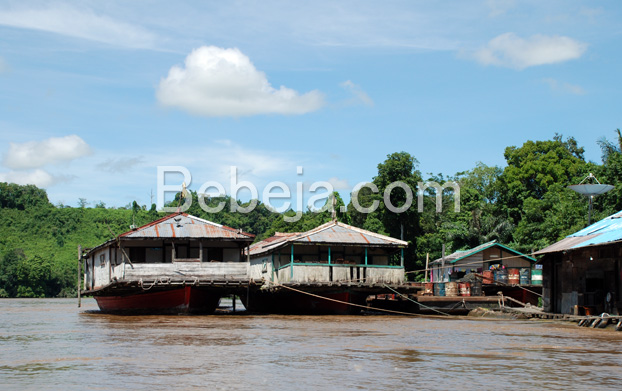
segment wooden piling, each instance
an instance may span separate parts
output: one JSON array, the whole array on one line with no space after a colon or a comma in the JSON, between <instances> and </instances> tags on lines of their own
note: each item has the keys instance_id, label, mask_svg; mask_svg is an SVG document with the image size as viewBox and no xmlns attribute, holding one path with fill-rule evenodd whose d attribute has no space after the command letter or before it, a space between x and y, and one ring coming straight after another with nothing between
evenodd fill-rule
<instances>
[{"instance_id":1,"label":"wooden piling","mask_svg":"<svg viewBox=\"0 0 622 391\"><path fill-rule=\"evenodd\" d=\"M81 270L82 258L82 249L81 245L78 245L78 274L77 285L78 305L79 309L81 306L81 286L82 274Z\"/></svg>"}]
</instances>

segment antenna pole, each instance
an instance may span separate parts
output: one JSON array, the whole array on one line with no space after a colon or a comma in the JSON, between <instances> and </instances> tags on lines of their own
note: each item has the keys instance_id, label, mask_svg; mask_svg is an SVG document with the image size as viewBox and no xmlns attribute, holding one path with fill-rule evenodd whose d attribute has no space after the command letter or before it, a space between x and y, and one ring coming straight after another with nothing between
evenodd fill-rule
<instances>
[{"instance_id":1,"label":"antenna pole","mask_svg":"<svg viewBox=\"0 0 622 391\"><path fill-rule=\"evenodd\" d=\"M614 186L605 184L601 184L595 176L591 172L577 185L572 185L568 186L568 188L578 193L588 197L588 226L591 225L591 219L593 207L593 198L597 195L604 194L614 189ZM595 183L589 183L591 182L597 182Z\"/></svg>"},{"instance_id":2,"label":"antenna pole","mask_svg":"<svg viewBox=\"0 0 622 391\"><path fill-rule=\"evenodd\" d=\"M592 206L593 202L593 197L591 194L589 197L589 204L588 221L588 226L591 225Z\"/></svg>"}]
</instances>

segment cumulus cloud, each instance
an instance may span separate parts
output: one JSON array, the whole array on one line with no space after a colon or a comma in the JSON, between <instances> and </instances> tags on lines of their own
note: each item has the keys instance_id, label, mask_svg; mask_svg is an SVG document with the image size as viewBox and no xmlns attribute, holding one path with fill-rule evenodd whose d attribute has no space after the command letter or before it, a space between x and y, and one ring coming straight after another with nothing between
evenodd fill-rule
<instances>
[{"instance_id":1,"label":"cumulus cloud","mask_svg":"<svg viewBox=\"0 0 622 391\"><path fill-rule=\"evenodd\" d=\"M542 81L547 84L548 84L553 91L564 93L577 95L581 95L585 94L585 90L582 87L565 82L562 82L555 79L550 78L546 78Z\"/></svg>"},{"instance_id":2,"label":"cumulus cloud","mask_svg":"<svg viewBox=\"0 0 622 391\"><path fill-rule=\"evenodd\" d=\"M15 183L21 185L34 185L41 188L45 188L52 185L69 180L71 178L64 176L54 176L42 169L37 169L30 171L12 171L4 173L0 173L0 182L4 182Z\"/></svg>"},{"instance_id":3,"label":"cumulus cloud","mask_svg":"<svg viewBox=\"0 0 622 391\"><path fill-rule=\"evenodd\" d=\"M373 101L366 92L362 90L362 88L358 85L349 80L339 84L341 87L353 95L353 98L347 101L346 103L351 104L362 104L370 107L374 105Z\"/></svg>"},{"instance_id":4,"label":"cumulus cloud","mask_svg":"<svg viewBox=\"0 0 622 391\"><path fill-rule=\"evenodd\" d=\"M587 45L564 36L555 36L535 35L527 39L520 38L513 33L505 33L491 40L486 46L475 53L475 59L485 65L492 65L501 66L518 69L523 69L528 67L562 62L579 58L587 50Z\"/></svg>"},{"instance_id":5,"label":"cumulus cloud","mask_svg":"<svg viewBox=\"0 0 622 391\"><path fill-rule=\"evenodd\" d=\"M92 10L75 8L67 5L58 4L53 6L41 7L28 7L24 6L11 9L0 9L0 25L44 31L115 45L136 48L152 48L156 41L156 36L143 28L115 20L107 16L95 14Z\"/></svg>"},{"instance_id":6,"label":"cumulus cloud","mask_svg":"<svg viewBox=\"0 0 622 391\"><path fill-rule=\"evenodd\" d=\"M76 135L70 135L63 137L54 137L41 141L33 141L19 144L17 143L10 143L8 151L4 157L3 161L3 165L9 168L16 170L40 168L48 164L64 162L73 160L91 153L91 149L83 139Z\"/></svg>"},{"instance_id":7,"label":"cumulus cloud","mask_svg":"<svg viewBox=\"0 0 622 391\"><path fill-rule=\"evenodd\" d=\"M204 46L194 50L187 56L184 66L174 66L170 69L167 77L161 80L156 92L157 99L163 105L183 109L193 114L213 117L218 116L231 116L236 117L263 114L302 114L318 110L324 103L322 94L316 90L301 94L292 89L282 86L278 89L272 87L264 73L256 69L251 60L237 48L226 49L212 46Z\"/></svg>"}]
</instances>

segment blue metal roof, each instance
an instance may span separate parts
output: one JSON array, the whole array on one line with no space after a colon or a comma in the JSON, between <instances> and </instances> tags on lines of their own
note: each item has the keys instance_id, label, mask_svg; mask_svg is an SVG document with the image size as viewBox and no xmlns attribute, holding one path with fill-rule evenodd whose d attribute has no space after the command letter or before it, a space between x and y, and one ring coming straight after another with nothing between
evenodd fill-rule
<instances>
[{"instance_id":1,"label":"blue metal roof","mask_svg":"<svg viewBox=\"0 0 622 391\"><path fill-rule=\"evenodd\" d=\"M560 241L537 252L536 255L581 248L589 246L599 245L613 242L622 241L622 210L597 222L573 234L569 235Z\"/></svg>"}]
</instances>

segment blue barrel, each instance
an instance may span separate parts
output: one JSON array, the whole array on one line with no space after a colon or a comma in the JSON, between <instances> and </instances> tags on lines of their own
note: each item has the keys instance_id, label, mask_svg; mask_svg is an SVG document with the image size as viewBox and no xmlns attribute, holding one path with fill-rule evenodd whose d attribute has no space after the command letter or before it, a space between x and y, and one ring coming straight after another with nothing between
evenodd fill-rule
<instances>
[{"instance_id":1,"label":"blue barrel","mask_svg":"<svg viewBox=\"0 0 622 391\"><path fill-rule=\"evenodd\" d=\"M506 284L508 283L508 274L507 269L499 269L501 270L496 270L494 273L494 277L495 281Z\"/></svg>"},{"instance_id":2,"label":"blue barrel","mask_svg":"<svg viewBox=\"0 0 622 391\"><path fill-rule=\"evenodd\" d=\"M531 269L529 268L521 268L520 271L520 285L529 285L530 283Z\"/></svg>"},{"instance_id":3,"label":"blue barrel","mask_svg":"<svg viewBox=\"0 0 622 391\"><path fill-rule=\"evenodd\" d=\"M445 296L445 283L435 283L434 286L434 295L437 296Z\"/></svg>"}]
</instances>

